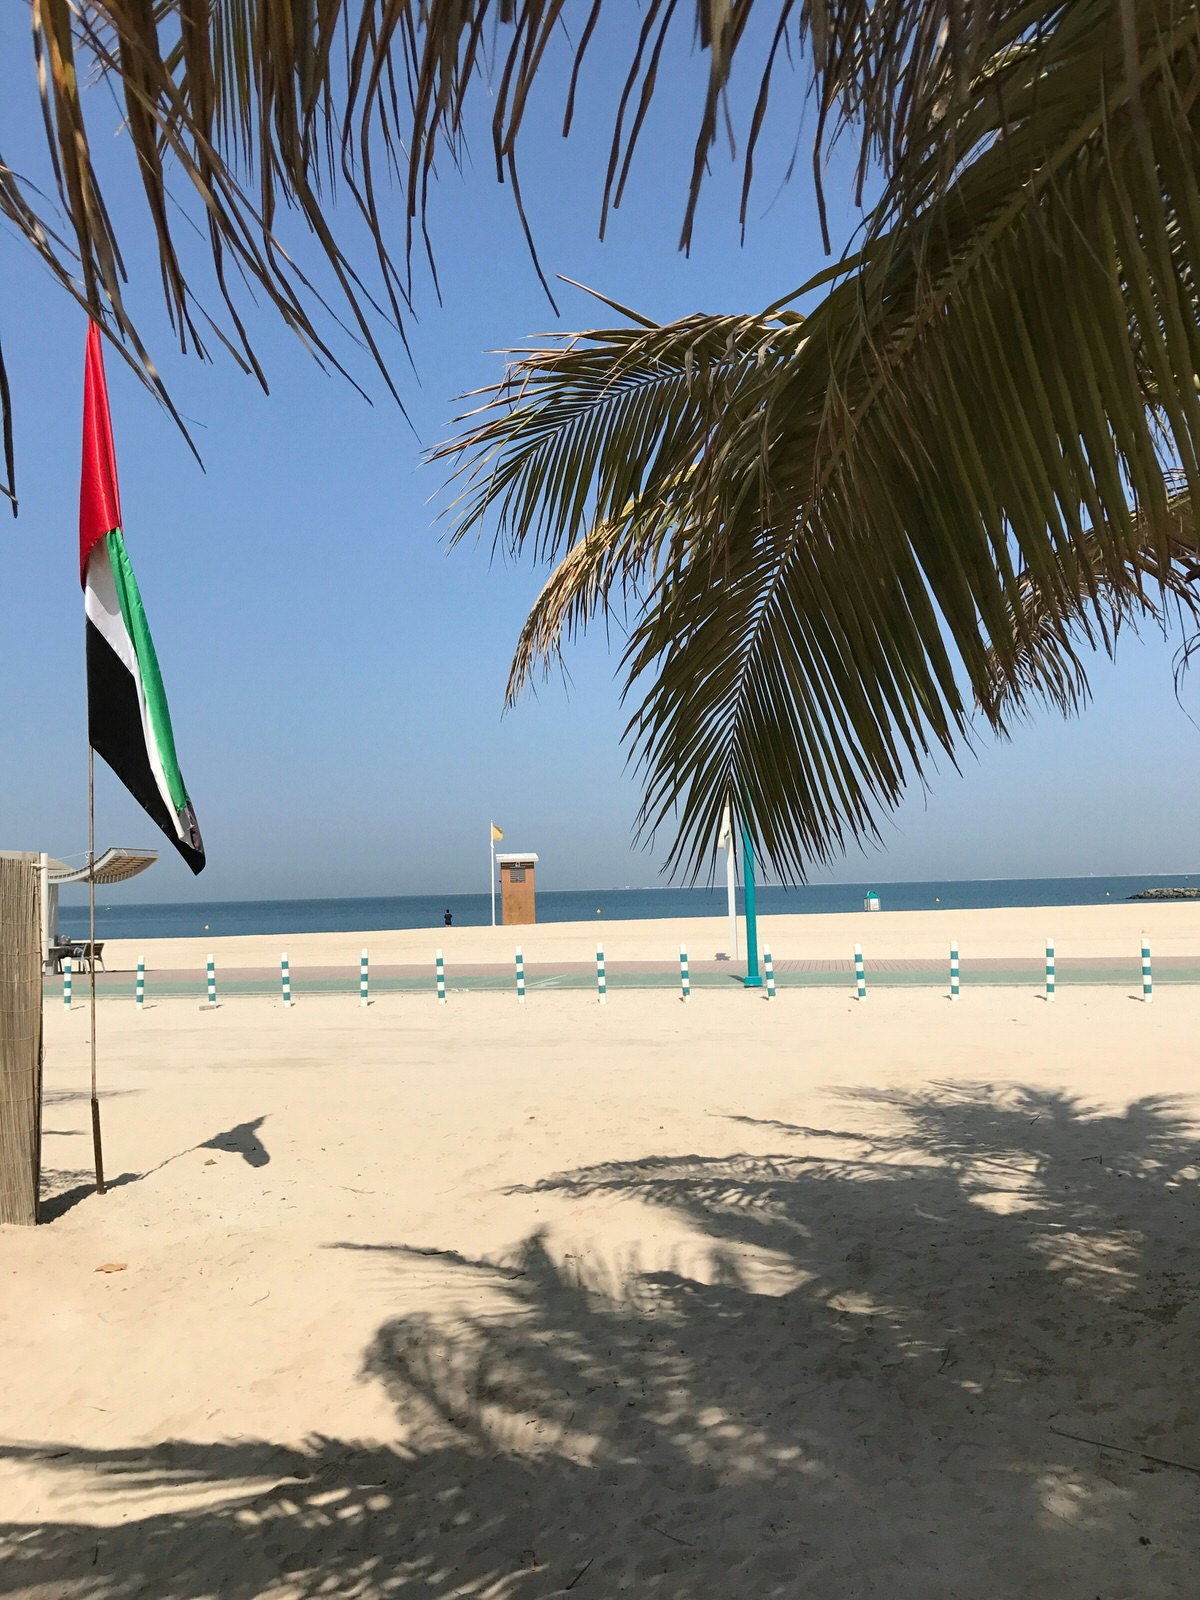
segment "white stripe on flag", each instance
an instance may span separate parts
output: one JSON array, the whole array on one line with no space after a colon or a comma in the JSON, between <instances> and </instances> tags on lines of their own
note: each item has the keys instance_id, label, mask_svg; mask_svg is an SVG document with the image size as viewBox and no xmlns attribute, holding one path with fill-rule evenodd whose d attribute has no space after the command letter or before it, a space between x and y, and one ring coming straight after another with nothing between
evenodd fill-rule
<instances>
[{"instance_id":1,"label":"white stripe on flag","mask_svg":"<svg viewBox=\"0 0 1200 1600\"><path fill-rule=\"evenodd\" d=\"M85 611L87 617L132 676L136 689L143 734L151 771L167 814L178 839L190 844L192 840L184 828L172 798L149 714L142 677L133 643L126 628L116 592L106 540L101 540L93 548L88 560Z\"/></svg>"}]
</instances>

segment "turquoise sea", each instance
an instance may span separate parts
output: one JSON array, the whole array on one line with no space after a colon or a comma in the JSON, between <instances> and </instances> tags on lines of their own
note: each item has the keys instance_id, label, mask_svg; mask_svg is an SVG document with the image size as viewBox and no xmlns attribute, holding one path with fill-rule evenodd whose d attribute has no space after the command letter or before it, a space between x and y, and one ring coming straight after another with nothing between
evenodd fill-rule
<instances>
[{"instance_id":1,"label":"turquoise sea","mask_svg":"<svg viewBox=\"0 0 1200 1600\"><path fill-rule=\"evenodd\" d=\"M217 935L360 931L441 926L448 907L456 925L485 925L490 922L490 900L486 894L419 896L141 904L125 900L109 888L97 903L97 937L110 939L190 937L206 932ZM1108 877L970 880L938 882L892 883L865 880L856 884L758 888L759 915L845 912L861 909L868 888L879 893L883 910L916 910L997 907L1032 907L1124 901L1143 888L1200 885L1200 873L1188 876L1156 875ZM539 922L622 920L725 915L725 889L652 888L543 891L536 896ZM59 929L70 938L87 936L87 904L62 904Z\"/></svg>"}]
</instances>

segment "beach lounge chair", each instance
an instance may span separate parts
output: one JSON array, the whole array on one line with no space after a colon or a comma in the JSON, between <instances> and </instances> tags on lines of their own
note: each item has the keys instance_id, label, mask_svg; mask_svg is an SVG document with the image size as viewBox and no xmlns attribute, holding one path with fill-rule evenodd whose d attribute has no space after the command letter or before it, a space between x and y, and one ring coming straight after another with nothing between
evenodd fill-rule
<instances>
[{"instance_id":1,"label":"beach lounge chair","mask_svg":"<svg viewBox=\"0 0 1200 1600\"><path fill-rule=\"evenodd\" d=\"M87 941L78 941L73 944L71 952L73 962L77 962L80 971L90 970L93 961L97 963L101 970L105 970L102 952L104 947L104 941L97 941L93 944Z\"/></svg>"}]
</instances>

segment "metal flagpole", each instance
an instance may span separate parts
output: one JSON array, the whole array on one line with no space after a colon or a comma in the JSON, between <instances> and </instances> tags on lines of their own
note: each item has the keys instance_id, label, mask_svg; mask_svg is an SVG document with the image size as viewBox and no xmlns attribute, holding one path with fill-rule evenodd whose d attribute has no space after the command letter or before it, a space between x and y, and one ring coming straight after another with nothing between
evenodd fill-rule
<instances>
[{"instance_id":1,"label":"metal flagpole","mask_svg":"<svg viewBox=\"0 0 1200 1600\"><path fill-rule=\"evenodd\" d=\"M105 1194L100 1116L97 1089L96 1045L95 901L94 796L94 753L89 740L88 751L88 809L89 843L88 853L89 909L90 1032L91 1104L91 1112L97 1194Z\"/></svg>"},{"instance_id":2,"label":"metal flagpole","mask_svg":"<svg viewBox=\"0 0 1200 1600\"><path fill-rule=\"evenodd\" d=\"M736 901L736 862L731 803L727 801L724 815L722 841L726 855L727 897L731 949L730 954L732 960L738 960L739 946Z\"/></svg>"},{"instance_id":3,"label":"metal flagpole","mask_svg":"<svg viewBox=\"0 0 1200 1600\"><path fill-rule=\"evenodd\" d=\"M489 820L490 877L491 907L491 926L496 927L495 902L495 852L494 821Z\"/></svg>"}]
</instances>

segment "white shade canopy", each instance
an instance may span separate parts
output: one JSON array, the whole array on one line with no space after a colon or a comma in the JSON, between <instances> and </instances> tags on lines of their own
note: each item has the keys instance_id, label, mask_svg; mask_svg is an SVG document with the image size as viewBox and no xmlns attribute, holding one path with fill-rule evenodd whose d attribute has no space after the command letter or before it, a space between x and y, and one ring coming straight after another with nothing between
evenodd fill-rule
<instances>
[{"instance_id":1,"label":"white shade canopy","mask_svg":"<svg viewBox=\"0 0 1200 1600\"><path fill-rule=\"evenodd\" d=\"M137 875L153 864L158 858L158 851L123 847L110 847L95 858L94 881L99 884L109 884L124 881ZM86 864L75 869L62 862L50 858L48 865L48 878L51 885L60 886L65 884L86 883L93 875Z\"/></svg>"},{"instance_id":2,"label":"white shade canopy","mask_svg":"<svg viewBox=\"0 0 1200 1600\"><path fill-rule=\"evenodd\" d=\"M44 960L53 961L58 935L59 890L64 885L83 884L92 879L98 884L114 884L136 877L158 859L158 851L125 847L110 847L95 858L94 870L86 862L77 868L40 852L19 852L0 850L0 857L17 857L39 863L42 938L44 942Z\"/></svg>"}]
</instances>

